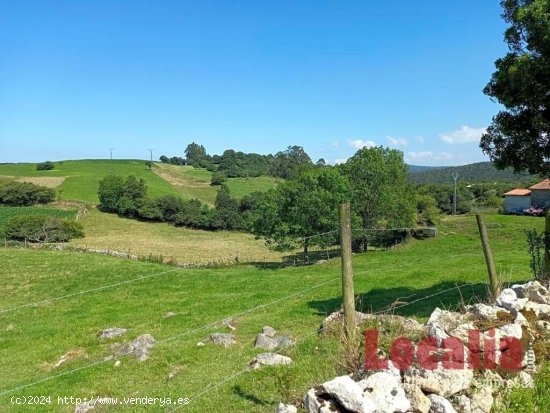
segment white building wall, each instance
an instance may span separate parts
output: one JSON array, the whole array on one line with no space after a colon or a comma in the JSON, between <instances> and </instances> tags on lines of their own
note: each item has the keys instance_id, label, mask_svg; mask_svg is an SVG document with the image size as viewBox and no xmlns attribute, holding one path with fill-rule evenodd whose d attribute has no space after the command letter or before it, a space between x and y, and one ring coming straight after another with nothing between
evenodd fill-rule
<instances>
[{"instance_id":1,"label":"white building wall","mask_svg":"<svg viewBox=\"0 0 550 413\"><path fill-rule=\"evenodd\" d=\"M525 209L529 208L531 205L531 196L524 196L506 195L505 198L505 208L506 212L511 213L516 212L521 212Z\"/></svg>"},{"instance_id":2,"label":"white building wall","mask_svg":"<svg viewBox=\"0 0 550 413\"><path fill-rule=\"evenodd\" d=\"M532 205L535 207L545 208L550 206L550 190L532 190L532 196L531 194L532 201Z\"/></svg>"}]
</instances>

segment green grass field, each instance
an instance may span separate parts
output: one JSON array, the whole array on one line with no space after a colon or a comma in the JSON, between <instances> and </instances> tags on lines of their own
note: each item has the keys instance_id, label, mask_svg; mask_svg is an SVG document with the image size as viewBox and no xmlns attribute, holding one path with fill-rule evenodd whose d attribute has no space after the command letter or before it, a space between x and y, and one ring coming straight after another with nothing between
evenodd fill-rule
<instances>
[{"instance_id":1,"label":"green grass field","mask_svg":"<svg viewBox=\"0 0 550 413\"><path fill-rule=\"evenodd\" d=\"M35 163L5 164L0 164L0 183L13 179L27 180L37 184L54 187L59 193L59 199L98 203L97 197L98 183L104 176L113 174L124 176L133 175L146 181L149 189L149 195L155 197L168 194L178 195L186 199L198 199L210 205L214 204L215 199L218 188L210 185L212 173L204 169L197 169L187 166L178 166L156 163L151 172L142 160L76 160L55 162L55 169L50 171L37 171ZM259 177L255 178L231 178L227 182L233 197L240 198L254 191L265 191L275 186L280 180L270 177Z\"/></svg>"},{"instance_id":2,"label":"green grass field","mask_svg":"<svg viewBox=\"0 0 550 413\"><path fill-rule=\"evenodd\" d=\"M116 287L5 312L4 309L174 269L164 266L96 255L49 251L16 250L0 248L0 352L4 374L0 374L0 393L38 382L34 385L0 396L0 410L12 412L39 411L72 412L75 406L43 406L23 407L9 404L13 395L144 397L194 397L209 391L179 411L190 412L216 411L273 413L279 400L290 401L302 397L308 388L337 374L338 345L334 338L318 338L315 331L324 317L341 306L340 263L335 259L321 265L273 269L245 266L223 269L178 270ZM463 283L472 284L395 310L399 314L424 320L436 305L454 309L464 303L483 299L486 289L486 269L473 215L444 219L437 238L413 241L388 251L371 252L354 256L355 290L362 310L381 310L396 302L409 303ZM493 215L486 218L498 270L505 282L531 279L523 230L534 227L542 229L543 219ZM150 332L158 341L174 338L156 345L148 362L139 362L125 356L118 368L112 360L65 375L60 374L103 360L110 352L111 342L104 342L95 337L99 331L113 326L129 328L129 333L118 342ZM295 360L293 366L242 372L248 361L260 351L253 348L254 337L265 324L302 341L285 352ZM258 308L235 319L237 345L227 349L213 345L197 346L210 332L230 330L222 326L195 329L272 301L273 305ZM97 408L97 412L142 411L167 411L167 408L111 406L107 409ZM72 350L75 358L56 368L52 367L60 357ZM162 318L167 311L178 313L173 318ZM58 375L55 379L40 381Z\"/></svg>"},{"instance_id":3,"label":"green grass field","mask_svg":"<svg viewBox=\"0 0 550 413\"><path fill-rule=\"evenodd\" d=\"M74 219L77 213L77 210L64 210L55 208L38 206L36 207L0 207L0 238L2 235L3 227L8 220L15 216L20 215L43 215L54 216L59 218Z\"/></svg>"},{"instance_id":4,"label":"green grass field","mask_svg":"<svg viewBox=\"0 0 550 413\"><path fill-rule=\"evenodd\" d=\"M241 262L279 262L282 258L282 254L271 251L266 247L264 241L255 239L253 235L240 232L220 231L215 232L176 227L167 223L156 223L144 222L120 217L115 214L102 213L96 209L92 209L79 221L84 227L86 237L72 240L69 245L94 249L107 249L144 256L150 255L163 256L165 260L175 261L181 264L198 263L203 264L217 262L233 264L237 258Z\"/></svg>"},{"instance_id":5,"label":"green grass field","mask_svg":"<svg viewBox=\"0 0 550 413\"><path fill-rule=\"evenodd\" d=\"M50 171L36 171L36 164L16 164L0 165L0 175L19 178L26 177L66 177L57 188L60 198L66 200L75 200L93 203L98 203L97 194L99 181L106 175L133 175L146 181L151 196L158 196L166 194L177 194L176 190L170 184L148 169L144 161L136 160L80 160L76 161L69 161L55 162L55 169Z\"/></svg>"},{"instance_id":6,"label":"green grass field","mask_svg":"<svg viewBox=\"0 0 550 413\"><path fill-rule=\"evenodd\" d=\"M177 188L183 198L188 199L198 199L210 205L214 204L218 188L219 187L210 185L212 173L205 169L196 169L190 166L182 166L163 164L157 164L156 173ZM244 178L231 178L226 181L226 185L229 187L231 195L236 198L241 198L248 194L257 191L266 191L276 186L282 180L272 177L260 176L262 177Z\"/></svg>"}]
</instances>

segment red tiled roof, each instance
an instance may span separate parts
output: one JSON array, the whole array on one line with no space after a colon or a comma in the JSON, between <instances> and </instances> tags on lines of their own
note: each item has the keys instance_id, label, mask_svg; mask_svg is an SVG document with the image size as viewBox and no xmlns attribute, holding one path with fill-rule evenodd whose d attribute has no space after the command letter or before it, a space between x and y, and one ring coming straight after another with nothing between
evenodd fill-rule
<instances>
[{"instance_id":1,"label":"red tiled roof","mask_svg":"<svg viewBox=\"0 0 550 413\"><path fill-rule=\"evenodd\" d=\"M530 189L541 190L550 190L550 179L546 179L531 187L530 188Z\"/></svg>"},{"instance_id":2,"label":"red tiled roof","mask_svg":"<svg viewBox=\"0 0 550 413\"><path fill-rule=\"evenodd\" d=\"M527 196L531 195L531 191L528 189L515 189L503 194L506 196Z\"/></svg>"}]
</instances>

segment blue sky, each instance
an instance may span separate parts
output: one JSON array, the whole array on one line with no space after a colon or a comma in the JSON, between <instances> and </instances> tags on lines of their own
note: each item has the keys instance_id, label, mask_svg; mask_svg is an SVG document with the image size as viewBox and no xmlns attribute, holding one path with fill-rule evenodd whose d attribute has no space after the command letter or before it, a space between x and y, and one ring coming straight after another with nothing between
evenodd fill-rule
<instances>
[{"instance_id":1,"label":"blue sky","mask_svg":"<svg viewBox=\"0 0 550 413\"><path fill-rule=\"evenodd\" d=\"M314 160L323 157L332 163L344 160L364 145L385 145L403 150L409 163L425 165L463 164L486 159L478 148L479 136L499 107L481 93L494 68L494 61L507 51L501 35L505 29L498 0L350 1L146 1L56 1L21 1L0 2L0 162L35 161L86 158L107 158L111 146L117 158L147 158L152 147L156 158L161 154L182 156L185 146L192 141L202 143L212 155L230 147L248 152L273 153L293 144L302 145Z\"/></svg>"}]
</instances>

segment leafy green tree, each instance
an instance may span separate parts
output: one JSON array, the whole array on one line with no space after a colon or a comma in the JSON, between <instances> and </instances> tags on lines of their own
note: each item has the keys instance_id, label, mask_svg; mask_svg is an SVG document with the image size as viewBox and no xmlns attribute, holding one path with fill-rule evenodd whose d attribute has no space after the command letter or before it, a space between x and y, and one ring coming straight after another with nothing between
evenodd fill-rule
<instances>
[{"instance_id":1,"label":"leafy green tree","mask_svg":"<svg viewBox=\"0 0 550 413\"><path fill-rule=\"evenodd\" d=\"M227 177L224 172L219 171L215 171L212 176L211 181L211 185L216 186L224 184L227 180Z\"/></svg>"},{"instance_id":2,"label":"leafy green tree","mask_svg":"<svg viewBox=\"0 0 550 413\"><path fill-rule=\"evenodd\" d=\"M379 147L361 149L344 164L340 166L343 173L349 180L352 191L352 208L361 218L363 228L409 228L415 225L416 211L416 190L408 179L407 167L403 159L403 153L397 150Z\"/></svg>"},{"instance_id":3,"label":"leafy green tree","mask_svg":"<svg viewBox=\"0 0 550 413\"><path fill-rule=\"evenodd\" d=\"M46 243L53 242L65 242L71 239L84 237L84 232L81 224L74 221L62 219L57 217L39 214L32 214L28 215L17 215L8 220L4 229L4 233L6 237L12 239Z\"/></svg>"},{"instance_id":4,"label":"leafy green tree","mask_svg":"<svg viewBox=\"0 0 550 413\"><path fill-rule=\"evenodd\" d=\"M253 231L256 235L265 237L269 243L273 243L281 249L290 249L301 243L307 237L321 233L337 230L339 226L339 204L350 199L351 193L348 181L337 169L329 168L309 170L296 177L281 184L276 188L271 190L262 198L258 200L254 215ZM307 255L309 246L326 240L320 238L313 238L304 242L304 251Z\"/></svg>"},{"instance_id":5,"label":"leafy green tree","mask_svg":"<svg viewBox=\"0 0 550 413\"><path fill-rule=\"evenodd\" d=\"M421 225L433 226L440 222L440 216L441 212L437 206L437 202L435 198L431 195L423 194L417 194L417 207L418 217L417 222Z\"/></svg>"},{"instance_id":6,"label":"leafy green tree","mask_svg":"<svg viewBox=\"0 0 550 413\"><path fill-rule=\"evenodd\" d=\"M225 185L220 185L215 202L215 213L212 225L216 228L231 230L234 229L238 229L242 227L242 220L239 211L239 202L231 197L229 188Z\"/></svg>"},{"instance_id":7,"label":"leafy green tree","mask_svg":"<svg viewBox=\"0 0 550 413\"><path fill-rule=\"evenodd\" d=\"M161 163L167 163L169 162L169 158L167 156L163 155L161 155L159 159Z\"/></svg>"},{"instance_id":8,"label":"leafy green tree","mask_svg":"<svg viewBox=\"0 0 550 413\"><path fill-rule=\"evenodd\" d=\"M550 13L550 0L502 0L501 4L504 10L503 17L509 25L504 36L510 51L495 62L496 70L483 92L505 107L495 117L481 140L480 146L499 167L511 166L517 171L527 170L534 174L550 175L550 35L549 17Z\"/></svg>"},{"instance_id":9,"label":"leafy green tree","mask_svg":"<svg viewBox=\"0 0 550 413\"><path fill-rule=\"evenodd\" d=\"M271 175L285 179L289 179L297 176L306 169L313 165L311 159L301 146L295 146L289 146L285 151L279 152L276 154L271 163L270 170Z\"/></svg>"},{"instance_id":10,"label":"leafy green tree","mask_svg":"<svg viewBox=\"0 0 550 413\"><path fill-rule=\"evenodd\" d=\"M185 150L186 164L190 165L194 167L201 167L207 157L206 149L201 145L193 142L187 146Z\"/></svg>"},{"instance_id":11,"label":"leafy green tree","mask_svg":"<svg viewBox=\"0 0 550 413\"><path fill-rule=\"evenodd\" d=\"M147 187L143 179L138 179L131 175L125 178L113 175L108 175L99 182L98 197L100 201L100 206L102 210L109 212L115 212L127 216L137 216L140 208L147 194Z\"/></svg>"},{"instance_id":12,"label":"leafy green tree","mask_svg":"<svg viewBox=\"0 0 550 413\"><path fill-rule=\"evenodd\" d=\"M51 188L37 185L27 182L8 182L0 187L0 205L17 206L27 206L39 204L46 204L55 201L55 191Z\"/></svg>"},{"instance_id":13,"label":"leafy green tree","mask_svg":"<svg viewBox=\"0 0 550 413\"><path fill-rule=\"evenodd\" d=\"M39 163L37 164L36 169L37 170L53 170L55 167L54 163L50 161L44 161L46 162Z\"/></svg>"}]
</instances>

